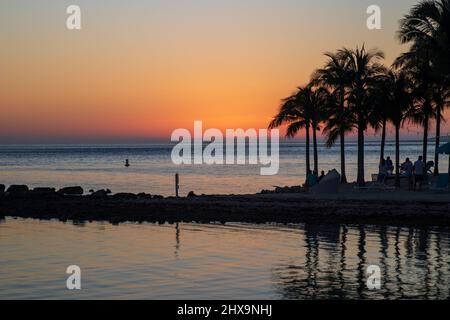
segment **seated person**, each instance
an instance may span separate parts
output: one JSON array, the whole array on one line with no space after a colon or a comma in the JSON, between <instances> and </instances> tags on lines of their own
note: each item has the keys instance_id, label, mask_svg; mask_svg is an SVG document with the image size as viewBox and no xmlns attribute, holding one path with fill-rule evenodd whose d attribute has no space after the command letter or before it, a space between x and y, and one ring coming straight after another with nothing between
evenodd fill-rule
<instances>
[{"instance_id":1,"label":"seated person","mask_svg":"<svg viewBox=\"0 0 450 320\"><path fill-rule=\"evenodd\" d=\"M392 174L394 170L394 169L393 163L390 157L387 157L386 161L385 165L386 163L386 168L388 172L388 174Z\"/></svg>"},{"instance_id":2,"label":"seated person","mask_svg":"<svg viewBox=\"0 0 450 320\"><path fill-rule=\"evenodd\" d=\"M318 179L318 183L319 182L325 177L325 174L323 170L322 169L321 174Z\"/></svg>"},{"instance_id":3,"label":"seated person","mask_svg":"<svg viewBox=\"0 0 450 320\"><path fill-rule=\"evenodd\" d=\"M434 161L428 161L426 164L426 169L427 173L433 173L431 169L432 168L434 167Z\"/></svg>"}]
</instances>

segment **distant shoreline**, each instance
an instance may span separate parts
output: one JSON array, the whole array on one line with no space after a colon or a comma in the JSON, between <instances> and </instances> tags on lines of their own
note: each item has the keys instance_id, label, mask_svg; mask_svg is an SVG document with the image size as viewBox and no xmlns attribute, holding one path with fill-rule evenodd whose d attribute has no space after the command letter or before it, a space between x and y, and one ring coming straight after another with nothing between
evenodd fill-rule
<instances>
[{"instance_id":1,"label":"distant shoreline","mask_svg":"<svg viewBox=\"0 0 450 320\"><path fill-rule=\"evenodd\" d=\"M39 197L12 197L0 196L0 218L8 216L13 217L45 219L57 219L63 221L108 221L114 224L126 222L172 223L183 222L214 223L240 222L245 223L269 223L370 224L413 226L425 225L434 226L450 226L450 201L447 194L397 193L359 193L316 196L308 194L270 194L211 196L198 196L186 198L160 198L138 199L105 197L100 199L89 196L61 196L50 199Z\"/></svg>"}]
</instances>

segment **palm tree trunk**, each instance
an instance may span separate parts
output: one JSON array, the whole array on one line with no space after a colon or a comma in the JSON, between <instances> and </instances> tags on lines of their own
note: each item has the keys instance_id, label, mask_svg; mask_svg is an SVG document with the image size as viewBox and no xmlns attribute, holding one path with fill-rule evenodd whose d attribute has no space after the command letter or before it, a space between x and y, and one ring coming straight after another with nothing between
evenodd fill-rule
<instances>
[{"instance_id":1,"label":"palm tree trunk","mask_svg":"<svg viewBox=\"0 0 450 320\"><path fill-rule=\"evenodd\" d=\"M385 146L386 138L386 119L383 119L382 128L381 144L380 157L380 164L383 158L384 159Z\"/></svg>"},{"instance_id":2,"label":"palm tree trunk","mask_svg":"<svg viewBox=\"0 0 450 320\"><path fill-rule=\"evenodd\" d=\"M317 137L316 132L317 124L313 123L313 146L314 164L314 171L317 175L318 173L318 154L317 141Z\"/></svg>"},{"instance_id":3,"label":"palm tree trunk","mask_svg":"<svg viewBox=\"0 0 450 320\"><path fill-rule=\"evenodd\" d=\"M347 182L345 166L345 132L341 131L340 134L340 146L341 166L341 184L346 184ZM344 115L345 109L345 89L344 85L340 85L340 106L342 114L343 115Z\"/></svg>"},{"instance_id":4,"label":"palm tree trunk","mask_svg":"<svg viewBox=\"0 0 450 320\"><path fill-rule=\"evenodd\" d=\"M449 181L448 186L449 189L450 187L450 155L449 157L448 172L449 173L448 176Z\"/></svg>"},{"instance_id":5,"label":"palm tree trunk","mask_svg":"<svg viewBox=\"0 0 450 320\"><path fill-rule=\"evenodd\" d=\"M400 127L401 126L397 125L395 127L395 162L396 160L395 169L395 185L396 187L400 187Z\"/></svg>"},{"instance_id":6,"label":"palm tree trunk","mask_svg":"<svg viewBox=\"0 0 450 320\"><path fill-rule=\"evenodd\" d=\"M306 147L305 145L306 153L306 177L309 173L310 169L310 136L309 123L307 123L306 126L305 131L306 129Z\"/></svg>"},{"instance_id":7,"label":"palm tree trunk","mask_svg":"<svg viewBox=\"0 0 450 320\"><path fill-rule=\"evenodd\" d=\"M423 161L426 166L427 160L427 156L428 138L429 118L429 117L430 116L426 115L424 120L424 124L423 143Z\"/></svg>"},{"instance_id":8,"label":"palm tree trunk","mask_svg":"<svg viewBox=\"0 0 450 320\"><path fill-rule=\"evenodd\" d=\"M437 151L440 145L440 141L441 121L441 111L442 107L440 103L437 104L436 119L436 128L435 147L435 161L434 174L435 176L439 175L439 155Z\"/></svg>"},{"instance_id":9,"label":"palm tree trunk","mask_svg":"<svg viewBox=\"0 0 450 320\"><path fill-rule=\"evenodd\" d=\"M358 130L358 149L357 178L357 182L358 186L363 187L365 186L364 169L364 128L361 122L362 121L359 121Z\"/></svg>"},{"instance_id":10,"label":"palm tree trunk","mask_svg":"<svg viewBox=\"0 0 450 320\"><path fill-rule=\"evenodd\" d=\"M340 147L341 165L341 184L346 184L347 182L345 166L345 135L342 131L340 134Z\"/></svg>"}]
</instances>

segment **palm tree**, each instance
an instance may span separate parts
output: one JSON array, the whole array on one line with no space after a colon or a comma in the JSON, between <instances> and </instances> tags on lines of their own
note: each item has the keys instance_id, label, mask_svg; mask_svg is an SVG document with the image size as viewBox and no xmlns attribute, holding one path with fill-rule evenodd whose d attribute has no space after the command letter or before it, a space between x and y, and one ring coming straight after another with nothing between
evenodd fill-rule
<instances>
[{"instance_id":1,"label":"palm tree","mask_svg":"<svg viewBox=\"0 0 450 320\"><path fill-rule=\"evenodd\" d=\"M435 78L435 90L433 99L435 104L436 133L435 142L436 151L440 143L440 133L442 117L442 109L449 105L445 101L450 85L450 0L424 0L412 8L408 14L401 20L400 29L398 33L399 38L402 43L412 43L411 52L417 53L422 57L424 52L428 57L428 61L430 66L433 70ZM436 152L435 159L435 174L438 174L438 168L439 158ZM424 103L431 103L427 99ZM424 140L424 153L426 149Z\"/></svg>"},{"instance_id":2,"label":"palm tree","mask_svg":"<svg viewBox=\"0 0 450 320\"><path fill-rule=\"evenodd\" d=\"M437 83L433 95L433 100L435 104L436 131L435 138L435 160L434 175L439 175L439 155L437 150L440 146L441 123L444 119L443 115L443 111L445 108L450 106L450 90L442 83Z\"/></svg>"},{"instance_id":3,"label":"palm tree","mask_svg":"<svg viewBox=\"0 0 450 320\"><path fill-rule=\"evenodd\" d=\"M279 110L277 114L269 124L269 130L280 126L284 124L288 125L286 133L286 136L290 138L294 137L300 129L305 129L305 139L306 145L305 149L306 153L305 157L306 167L306 174L308 174L310 170L310 122L309 113L305 112L304 108L302 107L299 95L299 92L298 92L282 100L282 103Z\"/></svg>"},{"instance_id":4,"label":"palm tree","mask_svg":"<svg viewBox=\"0 0 450 320\"><path fill-rule=\"evenodd\" d=\"M317 131L320 131L320 123L324 118L324 113L325 107L329 101L329 93L325 87L319 87L313 88L313 83L310 83L303 92L304 101L304 105L305 105L310 114L311 124L313 136L313 146L314 168L313 172L317 175L319 171L318 162L318 154L317 135Z\"/></svg>"},{"instance_id":5,"label":"palm tree","mask_svg":"<svg viewBox=\"0 0 450 320\"><path fill-rule=\"evenodd\" d=\"M313 172L318 175L318 156L317 135L317 131L320 131L319 123L321 118L322 117L318 114L312 113L311 116L311 123L313 138L313 151L314 167Z\"/></svg>"},{"instance_id":6,"label":"palm tree","mask_svg":"<svg viewBox=\"0 0 450 320\"><path fill-rule=\"evenodd\" d=\"M430 60L447 80L450 76L450 0L423 0L411 9L409 13L402 18L400 22L400 29L398 32L398 37L403 44L412 43L415 51L420 48L433 53L433 55Z\"/></svg>"},{"instance_id":7,"label":"palm tree","mask_svg":"<svg viewBox=\"0 0 450 320\"><path fill-rule=\"evenodd\" d=\"M395 72L392 69L388 74L386 81L387 95L387 112L388 118L394 126L395 130L395 186L400 188L400 129L407 117L412 107L413 99L410 82L407 74L403 71Z\"/></svg>"},{"instance_id":8,"label":"palm tree","mask_svg":"<svg viewBox=\"0 0 450 320\"><path fill-rule=\"evenodd\" d=\"M374 131L377 132L381 129L381 134L380 153L380 160L379 158L380 164L383 158L384 160L385 150L386 140L387 118L387 110L382 108L378 109L380 110L375 110L375 114L380 118L375 122L372 123L372 127L376 130ZM378 105L381 107L385 107L387 105Z\"/></svg>"},{"instance_id":9,"label":"palm tree","mask_svg":"<svg viewBox=\"0 0 450 320\"><path fill-rule=\"evenodd\" d=\"M318 173L318 162L317 139L316 132L319 127L321 108L324 103L326 103L327 94L328 92L323 88L314 88L313 84L311 83L303 87L299 87L297 92L287 98L283 99L278 113L273 119L269 125L270 129L286 124L287 126L286 136L290 138L294 137L301 129L305 129L306 151L306 174L310 173L310 128L313 129L314 166L314 171Z\"/></svg>"},{"instance_id":10,"label":"palm tree","mask_svg":"<svg viewBox=\"0 0 450 320\"><path fill-rule=\"evenodd\" d=\"M379 160L380 164L383 158L384 159L385 152L386 136L389 114L389 92L391 88L391 84L389 74L381 75L376 81L373 87L373 111L370 116L369 121L370 125L374 128L375 132L379 132L381 129L380 159Z\"/></svg>"},{"instance_id":11,"label":"palm tree","mask_svg":"<svg viewBox=\"0 0 450 320\"><path fill-rule=\"evenodd\" d=\"M395 68L402 67L403 70L408 73L412 82L414 99L413 107L408 114L408 118L414 123L423 127L423 152L422 156L425 163L427 162L428 141L428 137L430 122L431 119L435 118L436 112L435 104L433 103L435 96L436 73L430 60L431 52L424 50L424 48L420 48L413 46L410 51L399 56L394 63Z\"/></svg>"},{"instance_id":12,"label":"palm tree","mask_svg":"<svg viewBox=\"0 0 450 320\"><path fill-rule=\"evenodd\" d=\"M335 144L338 139L340 139L341 154L341 170L344 174L341 178L341 183L348 183L345 176L345 148L344 141L342 138L345 134L354 130L354 116L349 108L344 108L342 111L339 98L336 96L336 92L329 93L328 101L325 105L324 115L326 116L324 123L323 133L326 138L326 147L331 148Z\"/></svg>"},{"instance_id":13,"label":"palm tree","mask_svg":"<svg viewBox=\"0 0 450 320\"><path fill-rule=\"evenodd\" d=\"M384 59L384 55L381 51L375 50L366 51L363 44L361 49L357 48L354 50L344 49L344 55L349 61L349 70L351 82L349 89L348 103L351 111L354 116L355 125L358 135L358 162L357 183L360 187L365 185L364 170L364 148L365 132L368 127L371 116L374 109L377 83L381 77L385 74L386 68L379 62Z\"/></svg>"},{"instance_id":14,"label":"palm tree","mask_svg":"<svg viewBox=\"0 0 450 320\"><path fill-rule=\"evenodd\" d=\"M325 55L328 59L324 67L315 71L313 78L314 82L332 89L333 95L328 98L334 97L334 103L330 104L327 111L326 124L324 129L327 139L326 143L327 147L332 147L338 138L340 141L341 183L347 183L345 164L345 135L353 129L349 121L349 113L345 106L346 96L346 88L350 85L349 68L349 61L344 54L345 50L341 49L334 53L327 52Z\"/></svg>"}]
</instances>

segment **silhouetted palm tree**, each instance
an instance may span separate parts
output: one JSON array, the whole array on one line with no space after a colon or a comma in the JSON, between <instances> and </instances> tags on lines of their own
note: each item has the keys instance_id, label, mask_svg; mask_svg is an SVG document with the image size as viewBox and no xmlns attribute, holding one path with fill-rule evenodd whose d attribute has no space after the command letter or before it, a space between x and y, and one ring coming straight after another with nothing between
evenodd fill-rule
<instances>
[{"instance_id":1,"label":"silhouetted palm tree","mask_svg":"<svg viewBox=\"0 0 450 320\"><path fill-rule=\"evenodd\" d=\"M434 174L437 175L439 174L439 155L437 151L440 145L441 123L444 119L443 113L444 109L450 107L450 89L446 87L445 83L439 81L435 84L435 88L433 94L433 100L435 104L435 110L436 128L435 141L435 161Z\"/></svg>"},{"instance_id":2,"label":"silhouetted palm tree","mask_svg":"<svg viewBox=\"0 0 450 320\"><path fill-rule=\"evenodd\" d=\"M357 183L360 187L365 185L364 170L364 148L365 132L368 127L370 118L375 106L374 100L378 78L385 74L386 68L379 62L384 59L384 55L381 51L375 50L366 51L363 44L362 49L356 48L356 50L344 49L344 55L349 61L349 68L351 83L349 90L349 95L348 100L350 109L353 115L358 134L358 162Z\"/></svg>"},{"instance_id":3,"label":"silhouetted palm tree","mask_svg":"<svg viewBox=\"0 0 450 320\"><path fill-rule=\"evenodd\" d=\"M274 128L286 124L287 126L286 136L290 138L294 137L301 129L305 129L306 151L306 174L308 174L310 170L310 128L313 128L313 137L314 159L315 163L314 170L317 174L318 168L318 159L316 131L319 127L319 123L321 120L321 107L326 101L328 92L323 88L314 88L313 84L311 83L303 87L299 87L297 92L291 96L283 100L278 113L273 119L269 125L269 128Z\"/></svg>"},{"instance_id":4,"label":"silhouetted palm tree","mask_svg":"<svg viewBox=\"0 0 450 320\"><path fill-rule=\"evenodd\" d=\"M438 148L440 143L440 135L442 115L442 109L449 105L446 99L450 85L450 0L425 0L413 7L407 15L401 20L400 29L398 33L399 38L402 43L412 43L411 52L420 56L428 55L429 67L433 69L435 80L435 90L433 99L435 104L436 134L435 147ZM436 152L435 161L435 174L438 174L438 168L439 158ZM424 140L424 153L426 150L426 143ZM427 99L426 103L430 103Z\"/></svg>"},{"instance_id":5,"label":"silhouetted palm tree","mask_svg":"<svg viewBox=\"0 0 450 320\"><path fill-rule=\"evenodd\" d=\"M341 172L341 183L347 183L345 164L345 135L352 130L350 118L350 114L346 108L345 102L346 100L346 88L350 85L349 60L345 54L345 50L339 50L335 53L325 53L328 59L324 67L315 71L313 77L313 81L326 87L330 88L333 94L330 98L334 97L334 103L328 104L327 116L325 120L325 125L324 132L327 138L326 145L329 147L333 146L338 138L340 141Z\"/></svg>"},{"instance_id":6,"label":"silhouetted palm tree","mask_svg":"<svg viewBox=\"0 0 450 320\"><path fill-rule=\"evenodd\" d=\"M388 118L394 126L395 130L395 186L400 187L400 129L407 117L413 105L413 98L411 84L407 75L404 71L395 72L391 70L386 78L387 98L387 112Z\"/></svg>"},{"instance_id":7,"label":"silhouetted palm tree","mask_svg":"<svg viewBox=\"0 0 450 320\"><path fill-rule=\"evenodd\" d=\"M428 135L430 123L430 120L435 118L436 114L436 110L434 102L435 94L435 86L437 79L435 71L430 60L432 53L427 51L422 48L417 50L413 47L410 51L399 56L396 60L394 64L395 67L401 67L410 77L413 87L414 102L413 107L409 113L408 118L414 123L423 127L423 161L427 163L428 139Z\"/></svg>"},{"instance_id":8,"label":"silhouetted palm tree","mask_svg":"<svg viewBox=\"0 0 450 320\"><path fill-rule=\"evenodd\" d=\"M421 49L433 53L430 60L444 77L450 78L450 0L423 0L412 8L409 13L402 18L400 22L400 29L398 32L398 37L402 43L413 43L413 52Z\"/></svg>"},{"instance_id":9,"label":"silhouetted palm tree","mask_svg":"<svg viewBox=\"0 0 450 320\"><path fill-rule=\"evenodd\" d=\"M389 115L389 100L390 82L390 78L388 74L380 75L374 83L372 91L373 97L373 110L369 117L369 121L370 125L374 128L375 132L379 132L381 130L380 157L379 161L381 162L385 154L386 134Z\"/></svg>"},{"instance_id":10,"label":"silhouetted palm tree","mask_svg":"<svg viewBox=\"0 0 450 320\"><path fill-rule=\"evenodd\" d=\"M313 145L314 167L314 171L317 175L319 171L318 160L317 131L320 131L320 124L324 118L324 111L326 106L329 101L329 93L326 88L322 87L318 87L314 88L311 82L302 92L305 108L310 112L311 124L313 136Z\"/></svg>"},{"instance_id":11,"label":"silhouetted palm tree","mask_svg":"<svg viewBox=\"0 0 450 320\"><path fill-rule=\"evenodd\" d=\"M273 119L269 125L270 129L278 127L284 124L287 124L287 129L286 136L290 138L294 137L301 129L305 129L305 147L306 155L305 153L306 174L308 174L310 170L310 126L311 122L310 115L303 107L300 94L301 88L299 91L291 96L283 99L278 114Z\"/></svg>"}]
</instances>

